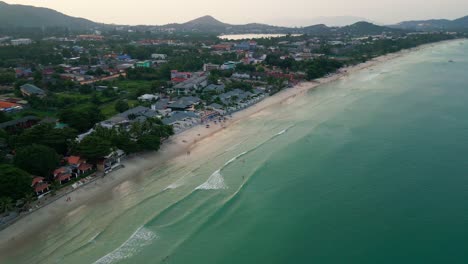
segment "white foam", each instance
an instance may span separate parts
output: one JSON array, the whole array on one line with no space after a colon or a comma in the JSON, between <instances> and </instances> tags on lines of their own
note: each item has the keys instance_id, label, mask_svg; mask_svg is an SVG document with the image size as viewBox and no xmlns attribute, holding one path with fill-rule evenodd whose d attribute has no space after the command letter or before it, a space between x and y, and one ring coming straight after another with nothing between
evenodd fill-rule
<instances>
[{"instance_id":1,"label":"white foam","mask_svg":"<svg viewBox=\"0 0 468 264\"><path fill-rule=\"evenodd\" d=\"M102 233L100 232L99 232L93 236L88 242L89 243L94 243L96 238Z\"/></svg>"},{"instance_id":2,"label":"white foam","mask_svg":"<svg viewBox=\"0 0 468 264\"><path fill-rule=\"evenodd\" d=\"M184 185L185 183L185 179L183 178L181 178L179 179L165 188L164 190L170 190L178 188Z\"/></svg>"},{"instance_id":3,"label":"white foam","mask_svg":"<svg viewBox=\"0 0 468 264\"><path fill-rule=\"evenodd\" d=\"M227 187L224 181L224 179L221 173L220 174L220 170L217 170L210 176L206 182L202 184L195 188L195 190L214 190L227 189Z\"/></svg>"},{"instance_id":4,"label":"white foam","mask_svg":"<svg viewBox=\"0 0 468 264\"><path fill-rule=\"evenodd\" d=\"M156 234L150 230L143 227L140 227L120 246L118 248L93 263L96 264L106 264L115 263L124 259L129 258L140 252L142 248L151 244L153 240L157 238Z\"/></svg>"},{"instance_id":5,"label":"white foam","mask_svg":"<svg viewBox=\"0 0 468 264\"><path fill-rule=\"evenodd\" d=\"M283 134L287 132L287 131L293 127L295 126L293 125L283 130L276 134L278 135L278 136Z\"/></svg>"},{"instance_id":6,"label":"white foam","mask_svg":"<svg viewBox=\"0 0 468 264\"><path fill-rule=\"evenodd\" d=\"M231 159L224 164L224 167L228 165L236 160L240 157L246 154L247 154L246 150L245 152L243 152L236 156Z\"/></svg>"}]
</instances>

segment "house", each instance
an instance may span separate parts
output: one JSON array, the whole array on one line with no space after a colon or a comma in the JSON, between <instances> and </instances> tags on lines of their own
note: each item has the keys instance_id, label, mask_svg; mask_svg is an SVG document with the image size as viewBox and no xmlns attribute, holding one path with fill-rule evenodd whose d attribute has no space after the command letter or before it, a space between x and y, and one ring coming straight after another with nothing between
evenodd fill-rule
<instances>
[{"instance_id":1,"label":"house","mask_svg":"<svg viewBox=\"0 0 468 264\"><path fill-rule=\"evenodd\" d=\"M33 188L37 196L41 195L48 192L49 190L50 185L48 183L44 182L44 178L42 177L34 177L32 181L31 187Z\"/></svg>"},{"instance_id":2,"label":"house","mask_svg":"<svg viewBox=\"0 0 468 264\"><path fill-rule=\"evenodd\" d=\"M203 89L203 92L209 92L220 93L224 92L225 88L225 85L223 84L219 85L211 84L209 85Z\"/></svg>"},{"instance_id":3,"label":"house","mask_svg":"<svg viewBox=\"0 0 468 264\"><path fill-rule=\"evenodd\" d=\"M34 85L30 84L25 84L20 87L20 90L23 96L27 97L32 96L43 97L46 95L45 91L39 88Z\"/></svg>"},{"instance_id":4,"label":"house","mask_svg":"<svg viewBox=\"0 0 468 264\"><path fill-rule=\"evenodd\" d=\"M41 120L37 117L33 116L27 116L22 118L2 123L0 123L0 129L2 129L8 132L17 132L15 131L26 129L31 127L39 122Z\"/></svg>"},{"instance_id":5,"label":"house","mask_svg":"<svg viewBox=\"0 0 468 264\"><path fill-rule=\"evenodd\" d=\"M207 86L208 80L207 76L203 75L205 74L198 73L193 76L193 77L182 82L177 84L178 85L173 86L173 88L176 92L178 95L191 93L191 92L199 90Z\"/></svg>"},{"instance_id":6,"label":"house","mask_svg":"<svg viewBox=\"0 0 468 264\"><path fill-rule=\"evenodd\" d=\"M196 104L197 106L201 101L201 99L197 97L190 96L188 97L183 97L178 100L177 101L172 103L167 106L169 108L173 111L184 110L182 111L189 110L193 111Z\"/></svg>"},{"instance_id":7,"label":"house","mask_svg":"<svg viewBox=\"0 0 468 264\"><path fill-rule=\"evenodd\" d=\"M182 131L195 125L199 124L200 120L200 118L196 113L192 112L176 111L178 112L173 112L171 116L168 117L163 119L162 122L166 125L172 125L175 133L178 133Z\"/></svg>"},{"instance_id":8,"label":"house","mask_svg":"<svg viewBox=\"0 0 468 264\"><path fill-rule=\"evenodd\" d=\"M150 62L152 61L147 60L145 61L141 61L137 62L135 66L138 68L150 68L152 63Z\"/></svg>"},{"instance_id":9,"label":"house","mask_svg":"<svg viewBox=\"0 0 468 264\"><path fill-rule=\"evenodd\" d=\"M159 97L157 95L149 94L145 94L137 98L138 100L143 101L154 101L158 99Z\"/></svg>"},{"instance_id":10,"label":"house","mask_svg":"<svg viewBox=\"0 0 468 264\"><path fill-rule=\"evenodd\" d=\"M126 54L122 54L122 55L117 56L117 60L122 61L127 61L132 60L131 56Z\"/></svg>"},{"instance_id":11,"label":"house","mask_svg":"<svg viewBox=\"0 0 468 264\"><path fill-rule=\"evenodd\" d=\"M191 78L192 77L192 73L190 72L180 72L176 70L172 70L171 73L171 81L175 83L178 83L183 82Z\"/></svg>"},{"instance_id":12,"label":"house","mask_svg":"<svg viewBox=\"0 0 468 264\"><path fill-rule=\"evenodd\" d=\"M20 38L22 39L17 39L11 40L11 43L13 46L26 45L32 44L33 41L31 39L25 38Z\"/></svg>"},{"instance_id":13,"label":"house","mask_svg":"<svg viewBox=\"0 0 468 264\"><path fill-rule=\"evenodd\" d=\"M93 166L92 165L87 163L85 163L81 164L78 168L78 172L79 174L83 174L91 172L93 170Z\"/></svg>"},{"instance_id":14,"label":"house","mask_svg":"<svg viewBox=\"0 0 468 264\"><path fill-rule=\"evenodd\" d=\"M117 151L113 151L106 156L99 162L98 161L97 167L98 171L100 171L106 173L106 174L112 171L112 170L122 166L121 164L121 160L124 156L125 158L125 153L121 150L115 150Z\"/></svg>"},{"instance_id":15,"label":"house","mask_svg":"<svg viewBox=\"0 0 468 264\"><path fill-rule=\"evenodd\" d=\"M61 184L64 184L70 181L73 176L71 175L73 174L66 173L65 174L61 174L56 177L55 180Z\"/></svg>"},{"instance_id":16,"label":"house","mask_svg":"<svg viewBox=\"0 0 468 264\"><path fill-rule=\"evenodd\" d=\"M79 40L96 41L101 41L105 38L103 36L99 35L78 35L77 38Z\"/></svg>"},{"instance_id":17,"label":"house","mask_svg":"<svg viewBox=\"0 0 468 264\"><path fill-rule=\"evenodd\" d=\"M67 162L69 165L77 167L84 163L86 163L86 160L85 160L78 156L72 156L65 158Z\"/></svg>"},{"instance_id":18,"label":"house","mask_svg":"<svg viewBox=\"0 0 468 264\"><path fill-rule=\"evenodd\" d=\"M128 110L98 124L103 127L110 129L116 127L121 127L126 129L129 128L132 123L137 121L142 122L149 118L153 118L158 117L158 112L149 108L141 106L139 106Z\"/></svg>"},{"instance_id":19,"label":"house","mask_svg":"<svg viewBox=\"0 0 468 264\"><path fill-rule=\"evenodd\" d=\"M235 73L230 77L240 79L249 79L252 77L249 74L245 73Z\"/></svg>"},{"instance_id":20,"label":"house","mask_svg":"<svg viewBox=\"0 0 468 264\"><path fill-rule=\"evenodd\" d=\"M152 54L151 57L152 59L159 60L165 60L167 59L167 55L165 54Z\"/></svg>"},{"instance_id":21,"label":"house","mask_svg":"<svg viewBox=\"0 0 468 264\"><path fill-rule=\"evenodd\" d=\"M24 108L20 105L15 103L3 101L0 101L0 111L5 112L12 112L21 110Z\"/></svg>"},{"instance_id":22,"label":"house","mask_svg":"<svg viewBox=\"0 0 468 264\"><path fill-rule=\"evenodd\" d=\"M222 65L221 65L220 69L223 70L234 70L236 68L237 62L229 61L227 62L226 62Z\"/></svg>"},{"instance_id":23,"label":"house","mask_svg":"<svg viewBox=\"0 0 468 264\"><path fill-rule=\"evenodd\" d=\"M220 67L220 65L216 64L207 63L203 65L203 71L205 72L209 72L213 70L218 70Z\"/></svg>"}]
</instances>

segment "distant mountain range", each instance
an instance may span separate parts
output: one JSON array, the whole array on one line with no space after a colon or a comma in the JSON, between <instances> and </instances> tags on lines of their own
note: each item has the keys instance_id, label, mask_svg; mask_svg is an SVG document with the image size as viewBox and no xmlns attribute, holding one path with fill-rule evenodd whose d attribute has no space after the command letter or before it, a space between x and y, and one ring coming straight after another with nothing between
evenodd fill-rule
<instances>
[{"instance_id":1,"label":"distant mountain range","mask_svg":"<svg viewBox=\"0 0 468 264\"><path fill-rule=\"evenodd\" d=\"M408 21L402 22L392 26L394 28L398 28L408 30L420 30L424 31L433 30L457 30L464 29L464 30L468 29L468 16L466 16L461 18L453 20L443 19L422 20L416 21Z\"/></svg>"},{"instance_id":2,"label":"distant mountain range","mask_svg":"<svg viewBox=\"0 0 468 264\"><path fill-rule=\"evenodd\" d=\"M397 33L405 32L403 30L424 30L453 29L468 28L468 16L455 20L442 20L410 21L404 22L391 26L380 26L364 21L341 27L330 27L322 24L304 27L289 27L273 26L265 24L253 23L241 25L236 25L224 23L211 16L204 16L185 23L176 23L160 26L135 26L135 28L141 28L153 30L168 31L197 32L202 32L218 34L241 33L304 33L318 35L346 34L353 35L369 35L380 34L384 32ZM20 5L11 5L4 2L0 1L0 28L26 28L49 27L61 27L73 30L107 29L116 27L116 25L97 23L90 20L68 16L51 9Z\"/></svg>"}]
</instances>

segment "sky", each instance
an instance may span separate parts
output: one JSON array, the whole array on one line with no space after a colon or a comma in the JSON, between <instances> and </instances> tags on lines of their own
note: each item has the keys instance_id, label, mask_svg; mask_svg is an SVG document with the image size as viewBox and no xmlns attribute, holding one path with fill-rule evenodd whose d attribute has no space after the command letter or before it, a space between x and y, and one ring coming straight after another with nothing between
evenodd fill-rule
<instances>
[{"instance_id":1,"label":"sky","mask_svg":"<svg viewBox=\"0 0 468 264\"><path fill-rule=\"evenodd\" d=\"M157 25L185 22L204 15L211 15L225 23L240 24L254 22L285 26L303 26L310 25L309 21L315 22L317 17L352 16L366 19L381 24L390 24L408 20L438 18L454 19L468 15L468 0L331 0L233 0L229 1L211 0L2 0L10 4L18 4L31 5L51 8L68 15L86 18L97 22L134 25L140 24Z\"/></svg>"}]
</instances>

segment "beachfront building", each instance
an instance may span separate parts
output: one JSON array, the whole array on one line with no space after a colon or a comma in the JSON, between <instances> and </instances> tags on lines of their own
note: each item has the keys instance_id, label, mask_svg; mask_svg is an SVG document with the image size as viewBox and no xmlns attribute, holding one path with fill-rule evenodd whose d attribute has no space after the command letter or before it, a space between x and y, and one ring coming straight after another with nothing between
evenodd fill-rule
<instances>
[{"instance_id":1,"label":"beachfront building","mask_svg":"<svg viewBox=\"0 0 468 264\"><path fill-rule=\"evenodd\" d=\"M186 95L192 93L192 92L200 90L207 86L208 82L207 76L206 76L202 73L196 73L190 78L186 80L175 85L173 88L177 94L178 95Z\"/></svg>"},{"instance_id":2,"label":"beachfront building","mask_svg":"<svg viewBox=\"0 0 468 264\"><path fill-rule=\"evenodd\" d=\"M189 97L183 97L176 101L169 104L167 107L173 111L193 111L195 110L195 106L200 104L201 103L201 99L197 97L191 96L187 96Z\"/></svg>"},{"instance_id":3,"label":"beachfront building","mask_svg":"<svg viewBox=\"0 0 468 264\"><path fill-rule=\"evenodd\" d=\"M117 127L128 129L132 123L137 122L143 122L150 118L156 118L160 115L155 111L147 107L139 106L128 110L98 124L102 127L111 129Z\"/></svg>"},{"instance_id":4,"label":"beachfront building","mask_svg":"<svg viewBox=\"0 0 468 264\"><path fill-rule=\"evenodd\" d=\"M31 187L33 188L37 196L47 193L50 189L50 184L49 184L44 181L46 179L42 177L34 177L32 181Z\"/></svg>"},{"instance_id":5,"label":"beachfront building","mask_svg":"<svg viewBox=\"0 0 468 264\"><path fill-rule=\"evenodd\" d=\"M200 123L200 116L197 114L193 112L187 111L175 111L177 112L172 112L170 116L163 119L162 118L162 122L166 125L172 125L174 130L174 133L177 134L190 128Z\"/></svg>"}]
</instances>

